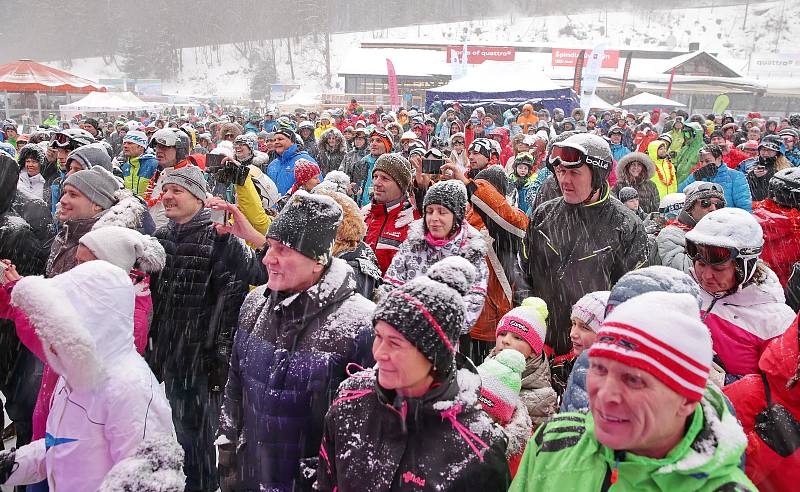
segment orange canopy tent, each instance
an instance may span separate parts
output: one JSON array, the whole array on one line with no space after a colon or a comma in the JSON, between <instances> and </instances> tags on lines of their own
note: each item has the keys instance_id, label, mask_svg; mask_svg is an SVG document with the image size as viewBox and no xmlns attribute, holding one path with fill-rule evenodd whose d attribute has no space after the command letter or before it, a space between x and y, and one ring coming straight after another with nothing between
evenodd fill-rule
<instances>
[{"instance_id":1,"label":"orange canopy tent","mask_svg":"<svg viewBox=\"0 0 800 492\"><path fill-rule=\"evenodd\" d=\"M50 67L27 59L23 59L0 66L0 91L15 92L47 92L70 93L87 93L95 91L105 92L107 88L90 80L79 77L61 70Z\"/></svg>"}]
</instances>

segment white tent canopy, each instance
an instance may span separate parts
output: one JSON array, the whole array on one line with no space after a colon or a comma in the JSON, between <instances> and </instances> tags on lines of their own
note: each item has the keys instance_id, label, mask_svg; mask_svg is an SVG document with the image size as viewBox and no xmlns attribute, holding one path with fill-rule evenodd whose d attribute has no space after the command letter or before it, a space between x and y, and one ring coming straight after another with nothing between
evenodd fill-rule
<instances>
[{"instance_id":1,"label":"white tent canopy","mask_svg":"<svg viewBox=\"0 0 800 492\"><path fill-rule=\"evenodd\" d=\"M606 101L599 96L593 93L591 100L590 109L601 110L608 110L613 109L616 107Z\"/></svg>"},{"instance_id":2,"label":"white tent canopy","mask_svg":"<svg viewBox=\"0 0 800 492\"><path fill-rule=\"evenodd\" d=\"M622 107L646 106L651 107L686 107L685 104L646 92L643 92L634 96L624 100L618 105Z\"/></svg>"},{"instance_id":3,"label":"white tent canopy","mask_svg":"<svg viewBox=\"0 0 800 492\"><path fill-rule=\"evenodd\" d=\"M318 109L321 105L320 95L317 93L306 92L302 89L300 89L288 99L277 103L278 109L282 112L293 112L296 108L311 109Z\"/></svg>"},{"instance_id":4,"label":"white tent canopy","mask_svg":"<svg viewBox=\"0 0 800 492\"><path fill-rule=\"evenodd\" d=\"M513 63L495 62L486 62L480 65L471 66L464 77L451 81L446 85L427 90L431 92L455 93L460 92L487 92L539 91L564 89L564 87L555 83L545 75L540 65L522 62Z\"/></svg>"},{"instance_id":5,"label":"white tent canopy","mask_svg":"<svg viewBox=\"0 0 800 492\"><path fill-rule=\"evenodd\" d=\"M75 102L60 106L60 112L69 114L81 112L83 113L106 112L121 112L151 110L156 108L156 104L144 102L131 92L91 92L81 99Z\"/></svg>"}]
</instances>

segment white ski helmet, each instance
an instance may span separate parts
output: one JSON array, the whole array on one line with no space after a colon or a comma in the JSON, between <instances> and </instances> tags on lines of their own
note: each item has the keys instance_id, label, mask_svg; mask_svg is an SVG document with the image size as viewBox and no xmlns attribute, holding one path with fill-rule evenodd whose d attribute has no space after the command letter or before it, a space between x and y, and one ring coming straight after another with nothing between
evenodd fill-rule
<instances>
[{"instance_id":1,"label":"white ski helmet","mask_svg":"<svg viewBox=\"0 0 800 492\"><path fill-rule=\"evenodd\" d=\"M671 193L664 196L660 201L658 211L667 218L669 219L677 217L683 208L685 203L686 195L683 193Z\"/></svg>"},{"instance_id":2,"label":"white ski helmet","mask_svg":"<svg viewBox=\"0 0 800 492\"><path fill-rule=\"evenodd\" d=\"M724 208L711 212L702 218L692 230L686 233L686 251L692 259L701 258L705 263L714 264L719 264L734 258L738 283L739 287L753 276L758 258L762 251L764 243L763 231L761 226L752 214L737 208Z\"/></svg>"}]
</instances>

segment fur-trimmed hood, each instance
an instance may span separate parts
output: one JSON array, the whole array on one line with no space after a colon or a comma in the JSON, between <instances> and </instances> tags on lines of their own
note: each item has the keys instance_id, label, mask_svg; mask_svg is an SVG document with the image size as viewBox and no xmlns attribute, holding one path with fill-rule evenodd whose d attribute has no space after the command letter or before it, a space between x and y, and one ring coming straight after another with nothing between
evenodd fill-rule
<instances>
[{"instance_id":1,"label":"fur-trimmed hood","mask_svg":"<svg viewBox=\"0 0 800 492\"><path fill-rule=\"evenodd\" d=\"M128 189L120 189L114 194L117 199L117 203L104 212L93 225L92 229L96 229L107 226L116 226L139 230L142 228L146 208L144 203Z\"/></svg>"},{"instance_id":2,"label":"fur-trimmed hood","mask_svg":"<svg viewBox=\"0 0 800 492\"><path fill-rule=\"evenodd\" d=\"M17 160L21 171L25 166L25 162L27 158L32 157L39 161L40 167L43 167L46 156L45 151L39 144L28 143L20 149Z\"/></svg>"},{"instance_id":3,"label":"fur-trimmed hood","mask_svg":"<svg viewBox=\"0 0 800 492\"><path fill-rule=\"evenodd\" d=\"M632 152L619 159L616 166L616 176L619 178L624 176L627 181L631 182L631 177L627 172L627 168L632 162L637 161L641 162L643 165L645 174L644 179L639 178L642 181L650 179L655 175L655 164L648 154L637 152Z\"/></svg>"},{"instance_id":4,"label":"fur-trimmed hood","mask_svg":"<svg viewBox=\"0 0 800 492\"><path fill-rule=\"evenodd\" d=\"M317 147L320 151L329 152L337 152L345 153L347 150L347 144L341 131L335 127L331 127L322 132L316 142ZM332 150L327 147L327 139L330 134L336 135L337 139L336 147Z\"/></svg>"},{"instance_id":5,"label":"fur-trimmed hood","mask_svg":"<svg viewBox=\"0 0 800 492\"><path fill-rule=\"evenodd\" d=\"M80 391L91 391L101 380L106 366L110 366L115 359L135 352L133 333L133 323L135 294L134 287L127 272L107 262L97 260L81 264L66 272L49 279L39 276L26 277L19 281L13 290L11 302L26 313L41 340L49 363L66 381L71 388Z\"/></svg>"}]
</instances>

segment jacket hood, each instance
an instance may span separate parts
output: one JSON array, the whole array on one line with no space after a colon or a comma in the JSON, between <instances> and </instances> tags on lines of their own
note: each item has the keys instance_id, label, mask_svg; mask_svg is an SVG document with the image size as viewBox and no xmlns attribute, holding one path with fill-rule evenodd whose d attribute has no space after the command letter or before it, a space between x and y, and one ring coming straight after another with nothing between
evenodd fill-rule
<instances>
[{"instance_id":1,"label":"jacket hood","mask_svg":"<svg viewBox=\"0 0 800 492\"><path fill-rule=\"evenodd\" d=\"M647 149L647 153L650 158L653 162L659 162L663 160L658 158L658 149L662 146L666 146L667 144L665 141L656 139L649 143Z\"/></svg>"},{"instance_id":2,"label":"jacket hood","mask_svg":"<svg viewBox=\"0 0 800 492\"><path fill-rule=\"evenodd\" d=\"M631 177L627 172L627 168L633 161L638 161L642 163L644 167L645 176L644 179L639 178L641 182L651 179L655 174L655 165L652 159L646 154L639 152L632 152L627 154L619 160L616 166L616 175L618 178L624 176L626 180L631 181Z\"/></svg>"},{"instance_id":3,"label":"jacket hood","mask_svg":"<svg viewBox=\"0 0 800 492\"><path fill-rule=\"evenodd\" d=\"M800 405L800 395L797 386L790 390L786 388L786 383L794 377L800 364L800 354L798 334L798 318L795 318L787 330L768 344L759 361L759 367L767 376L772 391L781 395L781 399L788 402L792 402L796 405Z\"/></svg>"},{"instance_id":4,"label":"jacket hood","mask_svg":"<svg viewBox=\"0 0 800 492\"><path fill-rule=\"evenodd\" d=\"M336 145L333 151L337 151L343 153L347 151L346 143L342 133L337 127L331 127L322 132L316 142L318 148L327 152L332 152L327 146L327 137L332 134L336 135L337 140Z\"/></svg>"},{"instance_id":5,"label":"jacket hood","mask_svg":"<svg viewBox=\"0 0 800 492\"><path fill-rule=\"evenodd\" d=\"M4 153L0 152L0 215L7 213L11 208L15 196L15 192L19 176L19 168L17 162L12 158Z\"/></svg>"},{"instance_id":6,"label":"jacket hood","mask_svg":"<svg viewBox=\"0 0 800 492\"><path fill-rule=\"evenodd\" d=\"M17 160L20 170L24 168L26 158L32 157L39 161L40 167L42 167L44 163L46 157L44 149L38 144L33 144L29 143L24 146L20 151L18 155Z\"/></svg>"},{"instance_id":7,"label":"jacket hood","mask_svg":"<svg viewBox=\"0 0 800 492\"><path fill-rule=\"evenodd\" d=\"M135 290L128 273L107 262L96 260L79 265L64 273L49 279L40 276L26 277L19 281L12 294L12 304L26 312L41 339L49 363L67 382L75 390L92 390L102 378L105 366L112 364L114 360L135 350L133 334L133 318L135 298Z\"/></svg>"}]
</instances>

